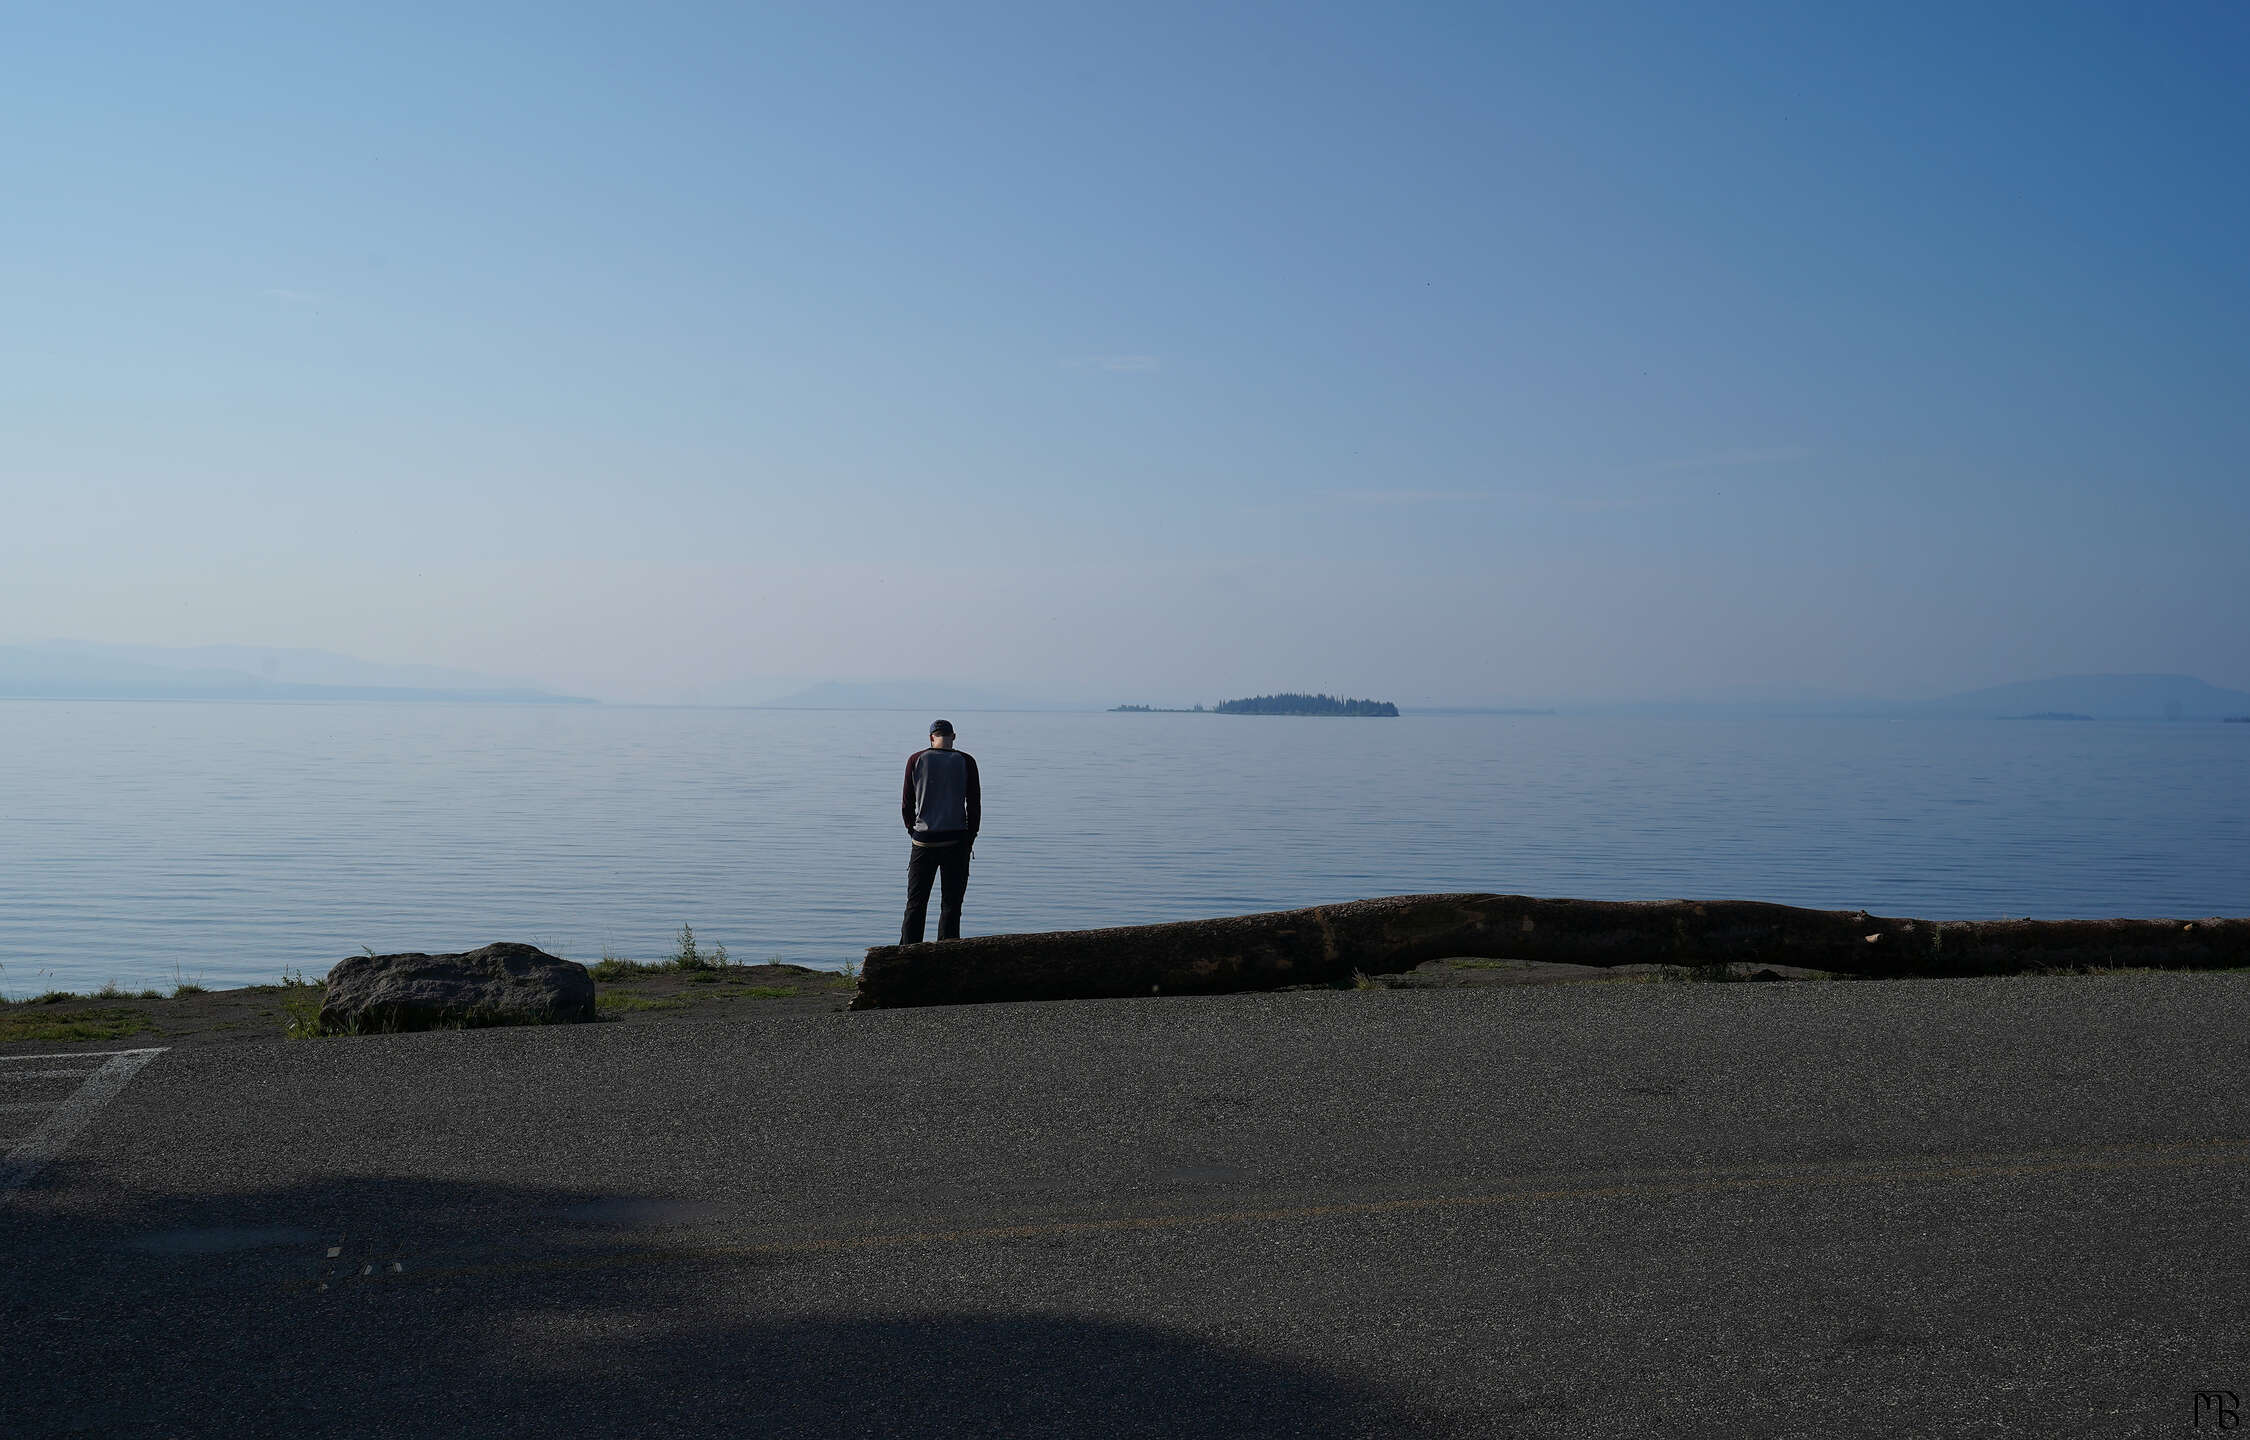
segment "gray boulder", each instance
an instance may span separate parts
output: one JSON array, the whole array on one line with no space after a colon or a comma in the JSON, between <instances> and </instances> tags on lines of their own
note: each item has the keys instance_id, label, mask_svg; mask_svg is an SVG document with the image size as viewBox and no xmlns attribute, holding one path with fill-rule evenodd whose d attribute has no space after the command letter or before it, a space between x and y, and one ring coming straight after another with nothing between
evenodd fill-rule
<instances>
[{"instance_id":1,"label":"gray boulder","mask_svg":"<svg viewBox=\"0 0 2250 1440\"><path fill-rule=\"evenodd\" d=\"M532 945L501 942L461 954L409 953L351 957L331 968L320 1014L321 1029L333 1033L367 1034L459 1027L582 1022L596 1019L594 979L583 965L550 955Z\"/></svg>"}]
</instances>

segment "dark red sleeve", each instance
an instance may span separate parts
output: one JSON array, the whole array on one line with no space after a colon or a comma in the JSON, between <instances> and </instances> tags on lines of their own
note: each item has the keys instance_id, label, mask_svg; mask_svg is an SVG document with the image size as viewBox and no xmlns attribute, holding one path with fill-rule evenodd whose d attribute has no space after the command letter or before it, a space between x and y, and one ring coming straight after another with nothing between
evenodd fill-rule
<instances>
[{"instance_id":1,"label":"dark red sleeve","mask_svg":"<svg viewBox=\"0 0 2250 1440\"><path fill-rule=\"evenodd\" d=\"M981 823L981 783L977 764L973 757L965 754L966 770L966 813L967 829L972 840L978 833Z\"/></svg>"},{"instance_id":2,"label":"dark red sleeve","mask_svg":"<svg viewBox=\"0 0 2250 1440\"><path fill-rule=\"evenodd\" d=\"M902 819L906 829L911 833L914 826L915 781L916 763L920 757L920 751L909 757L906 763L902 799Z\"/></svg>"}]
</instances>

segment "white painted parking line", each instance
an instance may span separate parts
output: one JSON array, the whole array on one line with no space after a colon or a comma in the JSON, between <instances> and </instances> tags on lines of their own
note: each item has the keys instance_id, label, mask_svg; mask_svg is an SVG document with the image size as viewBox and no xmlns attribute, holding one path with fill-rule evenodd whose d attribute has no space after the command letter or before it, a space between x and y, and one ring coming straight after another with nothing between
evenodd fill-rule
<instances>
[{"instance_id":1,"label":"white painted parking line","mask_svg":"<svg viewBox=\"0 0 2250 1440\"><path fill-rule=\"evenodd\" d=\"M0 1158L0 1202L55 1160L95 1113L117 1095L139 1070L169 1047L153 1048L105 1053L107 1062L91 1072L61 1072L88 1077L77 1089L54 1106L39 1127ZM0 1079L25 1074L0 1070Z\"/></svg>"}]
</instances>

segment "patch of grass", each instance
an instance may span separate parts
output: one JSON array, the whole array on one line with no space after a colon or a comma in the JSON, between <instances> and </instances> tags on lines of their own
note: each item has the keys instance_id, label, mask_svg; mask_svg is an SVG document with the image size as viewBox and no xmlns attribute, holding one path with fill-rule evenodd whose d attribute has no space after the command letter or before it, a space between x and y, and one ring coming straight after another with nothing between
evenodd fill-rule
<instances>
[{"instance_id":1,"label":"patch of grass","mask_svg":"<svg viewBox=\"0 0 2250 1440\"><path fill-rule=\"evenodd\" d=\"M796 987L782 986L752 986L735 993L751 997L766 998L785 998L792 997L800 993Z\"/></svg>"},{"instance_id":2,"label":"patch of grass","mask_svg":"<svg viewBox=\"0 0 2250 1440\"><path fill-rule=\"evenodd\" d=\"M139 991L136 998L147 1000L160 1000L166 998L163 991L153 988L149 988Z\"/></svg>"},{"instance_id":3,"label":"patch of grass","mask_svg":"<svg viewBox=\"0 0 2250 1440\"><path fill-rule=\"evenodd\" d=\"M1747 980L1747 974L1735 974L1734 962L1687 965L1666 963L1644 978L1657 983L1729 983Z\"/></svg>"},{"instance_id":4,"label":"patch of grass","mask_svg":"<svg viewBox=\"0 0 2250 1440\"><path fill-rule=\"evenodd\" d=\"M154 1028L148 1016L142 1011L120 1008L111 1008L64 1016L45 1017L17 1016L0 1018L0 1042L27 1041L58 1042L116 1040Z\"/></svg>"},{"instance_id":5,"label":"patch of grass","mask_svg":"<svg viewBox=\"0 0 2250 1440\"><path fill-rule=\"evenodd\" d=\"M72 992L64 990L50 990L35 997L26 1003L37 1004L53 1004L76 1000L81 998Z\"/></svg>"},{"instance_id":6,"label":"patch of grass","mask_svg":"<svg viewBox=\"0 0 2250 1440\"><path fill-rule=\"evenodd\" d=\"M1363 972L1355 968L1351 978L1352 982L1351 987L1356 990L1374 990L1384 988L1376 981Z\"/></svg>"},{"instance_id":7,"label":"patch of grass","mask_svg":"<svg viewBox=\"0 0 2250 1440\"><path fill-rule=\"evenodd\" d=\"M590 973L596 981L613 982L631 980L662 972L670 968L668 964L661 963L639 962L609 954L606 950L600 961L590 968Z\"/></svg>"},{"instance_id":8,"label":"patch of grass","mask_svg":"<svg viewBox=\"0 0 2250 1440\"><path fill-rule=\"evenodd\" d=\"M172 998L176 999L209 993L207 987L195 982L182 982L176 984L172 993Z\"/></svg>"},{"instance_id":9,"label":"patch of grass","mask_svg":"<svg viewBox=\"0 0 2250 1440\"><path fill-rule=\"evenodd\" d=\"M687 1002L679 1000L658 1000L637 996L613 994L597 995L596 1006L598 1013L618 1014L642 1011L679 1010L687 1008Z\"/></svg>"},{"instance_id":10,"label":"patch of grass","mask_svg":"<svg viewBox=\"0 0 2250 1440\"><path fill-rule=\"evenodd\" d=\"M1997 978L2076 976L2116 977L2123 976L2174 976L2196 974L2250 974L2250 967L2127 966L2079 965L2059 965L2049 967L2027 968L2012 972L2006 972Z\"/></svg>"},{"instance_id":11,"label":"patch of grass","mask_svg":"<svg viewBox=\"0 0 2250 1440\"><path fill-rule=\"evenodd\" d=\"M702 971L689 975L689 983L702 984L719 984L720 976L712 971Z\"/></svg>"},{"instance_id":12,"label":"patch of grass","mask_svg":"<svg viewBox=\"0 0 2250 1440\"><path fill-rule=\"evenodd\" d=\"M1663 983L1758 983L1761 976L1767 981L1783 981L1790 978L1770 969L1768 962L1752 961L1737 961L1690 965L1665 964L1648 978ZM1853 978L1845 975L1830 975L1825 978Z\"/></svg>"},{"instance_id":13,"label":"patch of grass","mask_svg":"<svg viewBox=\"0 0 2250 1440\"><path fill-rule=\"evenodd\" d=\"M114 979L104 983L100 989L92 993L91 998L100 999L119 999L134 998L131 993L121 989Z\"/></svg>"}]
</instances>

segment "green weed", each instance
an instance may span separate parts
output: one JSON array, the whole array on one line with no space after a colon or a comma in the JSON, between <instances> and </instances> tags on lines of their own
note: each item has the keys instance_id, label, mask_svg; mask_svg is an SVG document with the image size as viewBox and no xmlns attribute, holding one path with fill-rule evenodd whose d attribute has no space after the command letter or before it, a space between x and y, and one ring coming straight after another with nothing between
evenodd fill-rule
<instances>
[{"instance_id":1,"label":"green weed","mask_svg":"<svg viewBox=\"0 0 2250 1440\"><path fill-rule=\"evenodd\" d=\"M321 1023L320 1012L325 996L326 980L307 981L300 969L284 968L280 982L281 994L280 1003L285 1018L285 1035L290 1038L317 1038L336 1033Z\"/></svg>"},{"instance_id":2,"label":"green weed","mask_svg":"<svg viewBox=\"0 0 2250 1440\"><path fill-rule=\"evenodd\" d=\"M684 923L676 940L676 949L670 960L674 968L682 970L696 970L704 968L707 962L700 952L691 926Z\"/></svg>"}]
</instances>

